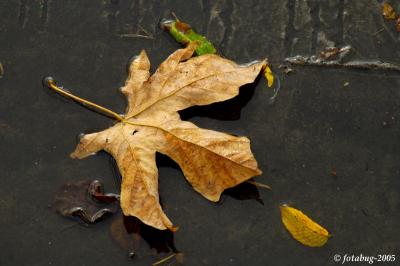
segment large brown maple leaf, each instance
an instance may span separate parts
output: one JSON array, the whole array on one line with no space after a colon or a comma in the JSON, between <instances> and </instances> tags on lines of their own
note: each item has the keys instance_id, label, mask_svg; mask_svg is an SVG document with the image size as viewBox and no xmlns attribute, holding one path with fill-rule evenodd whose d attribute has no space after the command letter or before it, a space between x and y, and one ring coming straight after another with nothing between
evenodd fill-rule
<instances>
[{"instance_id":1,"label":"large brown maple leaf","mask_svg":"<svg viewBox=\"0 0 400 266\"><path fill-rule=\"evenodd\" d=\"M158 171L155 160L156 151L168 156L178 163L187 179L196 191L211 201L218 201L223 191L261 173L251 152L249 139L200 128L192 123L181 120L178 111L196 105L205 105L229 99L237 95L240 86L253 82L266 62L258 62L242 66L216 55L204 55L191 58L196 44L192 44L171 54L159 67L154 74L150 76L150 62L144 50L131 64L128 77L122 91L127 97L128 105L124 120L103 131L83 136L71 157L76 158L84 158L100 150L105 150L115 158L122 176L121 199L121 206L124 214L137 217L145 223L158 229L173 229L173 225L163 211L159 203L158 184Z\"/></svg>"}]
</instances>

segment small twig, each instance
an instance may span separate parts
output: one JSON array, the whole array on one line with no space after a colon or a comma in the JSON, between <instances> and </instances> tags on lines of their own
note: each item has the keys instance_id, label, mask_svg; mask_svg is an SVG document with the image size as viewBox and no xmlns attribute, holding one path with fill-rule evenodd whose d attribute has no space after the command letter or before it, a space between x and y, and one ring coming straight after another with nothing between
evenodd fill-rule
<instances>
[{"instance_id":1,"label":"small twig","mask_svg":"<svg viewBox=\"0 0 400 266\"><path fill-rule=\"evenodd\" d=\"M175 20L179 22L180 21L178 17L176 16L175 12L171 11L171 15L175 18Z\"/></svg>"},{"instance_id":2,"label":"small twig","mask_svg":"<svg viewBox=\"0 0 400 266\"><path fill-rule=\"evenodd\" d=\"M171 255L164 258L152 264L152 266L160 265L161 264L166 262L176 256L176 253L175 253L171 254Z\"/></svg>"},{"instance_id":3,"label":"small twig","mask_svg":"<svg viewBox=\"0 0 400 266\"><path fill-rule=\"evenodd\" d=\"M379 29L381 30L376 31L373 35L375 36L384 31L384 28Z\"/></svg>"},{"instance_id":4,"label":"small twig","mask_svg":"<svg viewBox=\"0 0 400 266\"><path fill-rule=\"evenodd\" d=\"M138 34L119 34L118 36L122 38L140 38L151 39L155 39L153 38L155 37L146 35Z\"/></svg>"},{"instance_id":5,"label":"small twig","mask_svg":"<svg viewBox=\"0 0 400 266\"><path fill-rule=\"evenodd\" d=\"M265 184L250 180L245 181L248 183L256 186L259 187L271 190L272 188L269 186Z\"/></svg>"},{"instance_id":6,"label":"small twig","mask_svg":"<svg viewBox=\"0 0 400 266\"><path fill-rule=\"evenodd\" d=\"M151 34L140 25L138 25L139 29L140 30L136 33L118 34L119 37L124 38L141 38L150 39L154 39L153 35ZM139 32L143 32L145 34L140 34Z\"/></svg>"},{"instance_id":7,"label":"small twig","mask_svg":"<svg viewBox=\"0 0 400 266\"><path fill-rule=\"evenodd\" d=\"M4 73L4 68L1 62L0 63L0 77L2 77Z\"/></svg>"},{"instance_id":8,"label":"small twig","mask_svg":"<svg viewBox=\"0 0 400 266\"><path fill-rule=\"evenodd\" d=\"M154 38L152 34L151 34L140 25L137 26L141 29L139 30L141 30L148 36L150 36L148 37L154 39Z\"/></svg>"}]
</instances>

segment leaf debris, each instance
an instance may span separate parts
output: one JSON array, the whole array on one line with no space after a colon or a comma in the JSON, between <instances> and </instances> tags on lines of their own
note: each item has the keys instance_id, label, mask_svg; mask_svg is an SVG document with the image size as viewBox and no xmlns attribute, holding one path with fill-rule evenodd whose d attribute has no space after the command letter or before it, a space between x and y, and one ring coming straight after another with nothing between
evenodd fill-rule
<instances>
[{"instance_id":1,"label":"leaf debris","mask_svg":"<svg viewBox=\"0 0 400 266\"><path fill-rule=\"evenodd\" d=\"M328 52L318 56L305 56L299 55L291 57L286 58L284 61L293 65L309 66L330 67L341 67L354 69L375 70L393 71L400 72L400 66L395 64L385 62L377 61L353 61L343 62L344 57L348 55L352 50L351 46L346 46L336 50L329 47L324 51ZM333 55L335 55L335 59L331 59Z\"/></svg>"},{"instance_id":2,"label":"leaf debris","mask_svg":"<svg viewBox=\"0 0 400 266\"><path fill-rule=\"evenodd\" d=\"M383 5L382 10L382 14L385 19L389 20L393 20L397 18L397 15L395 11L391 5L389 3L385 2Z\"/></svg>"}]
</instances>

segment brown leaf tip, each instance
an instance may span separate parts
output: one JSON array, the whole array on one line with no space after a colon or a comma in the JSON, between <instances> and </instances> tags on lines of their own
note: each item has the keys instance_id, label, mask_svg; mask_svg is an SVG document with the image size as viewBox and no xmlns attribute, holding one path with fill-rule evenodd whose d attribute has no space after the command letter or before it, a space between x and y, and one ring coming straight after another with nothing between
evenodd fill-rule
<instances>
[{"instance_id":1,"label":"brown leaf tip","mask_svg":"<svg viewBox=\"0 0 400 266\"><path fill-rule=\"evenodd\" d=\"M169 230L173 232L175 232L179 230L179 226L172 226L168 227L168 231Z\"/></svg>"}]
</instances>

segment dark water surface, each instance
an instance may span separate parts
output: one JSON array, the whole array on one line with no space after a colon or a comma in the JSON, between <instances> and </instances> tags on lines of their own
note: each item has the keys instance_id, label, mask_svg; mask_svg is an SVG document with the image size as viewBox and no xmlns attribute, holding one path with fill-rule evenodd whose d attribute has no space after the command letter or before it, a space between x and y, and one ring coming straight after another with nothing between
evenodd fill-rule
<instances>
[{"instance_id":1,"label":"dark water surface","mask_svg":"<svg viewBox=\"0 0 400 266\"><path fill-rule=\"evenodd\" d=\"M0 1L0 61L4 68L4 74L0 79L0 137L1 141L0 216L0 265L149 265L157 259L149 252L130 261L126 252L111 237L112 217L90 227L77 225L75 221L59 216L49 207L60 186L70 181L100 179L105 185L106 191L119 193L118 182L108 156L104 153L82 160L71 160L68 155L76 146L76 137L79 133L100 130L112 125L113 121L66 100L42 88L42 77L51 75L61 84L78 95L122 113L125 108L125 101L118 91L126 77L126 63L130 57L146 49L154 70L163 59L180 46L158 28L156 23L172 11L210 38L224 56L242 63L267 57L281 77L282 88L274 104L267 104L272 92L266 88L263 79L255 86L247 86L238 98L223 107L195 108L181 114L201 127L250 137L252 149L264 174L255 180L272 185L272 191L264 190L226 193L219 204L209 202L193 190L180 172L169 162L163 163L159 170L160 190L165 212L180 229L174 236L175 247L184 253L187 265L334 265L333 254L367 255L396 254L400 260L400 101L400 74L394 72L298 67L288 76L280 73L277 67L285 57L298 54L312 55L329 45L351 45L355 49L354 58L360 60L375 59L400 64L400 35L391 23L384 21L380 13L380 1L369 0L353 1L302 1L298 0L272 1L128 1L119 0L92 1ZM288 203L302 210L327 228L333 235L324 248L307 248L292 239L280 223L279 205L283 203ZM124 34L142 34L141 26L155 39L123 37ZM260 199L242 200L251 192L258 194ZM396 2L395 8L400 12L400 4ZM334 167L338 175L330 175Z\"/></svg>"}]
</instances>

